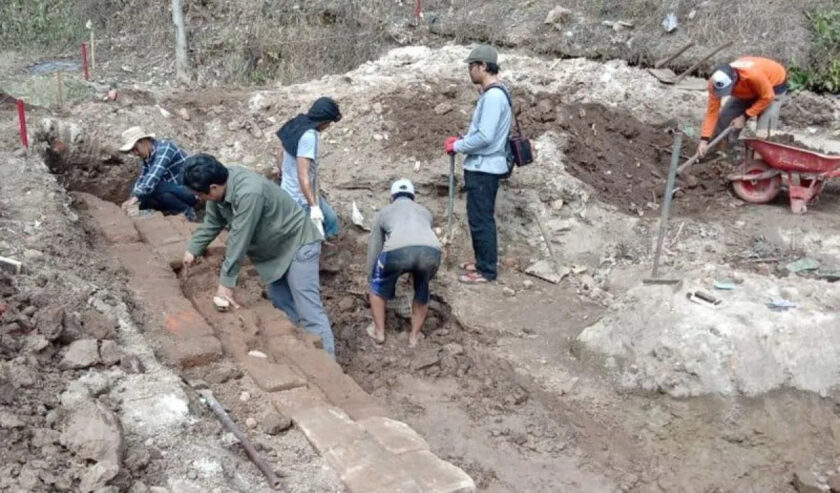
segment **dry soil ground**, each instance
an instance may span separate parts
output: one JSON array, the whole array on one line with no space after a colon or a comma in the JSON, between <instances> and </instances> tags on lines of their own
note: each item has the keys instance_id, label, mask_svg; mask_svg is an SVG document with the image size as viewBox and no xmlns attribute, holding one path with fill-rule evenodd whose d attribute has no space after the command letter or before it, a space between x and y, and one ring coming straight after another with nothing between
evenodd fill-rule
<instances>
[{"instance_id":1,"label":"dry soil ground","mask_svg":"<svg viewBox=\"0 0 840 493\"><path fill-rule=\"evenodd\" d=\"M837 372L837 285L810 275L790 274L784 265L803 256L820 260L822 272L840 267L840 236L837 232L840 194L830 187L805 216L792 216L783 198L764 206L749 206L732 197L725 176L734 164L723 160L697 166L693 180L681 181L664 256L665 272L685 279L681 288L646 287L639 282L648 274L673 130L686 133L684 155L691 155L705 95L662 86L646 73L619 62L561 61L550 63L515 54L503 57L504 76L513 88L523 127L535 141L538 159L532 167L519 169L500 191L498 210L502 268L499 282L478 288L458 285L456 263L470 257L463 196L458 194L455 231L433 291L435 304L419 348L409 350L399 302L389 314L388 342L379 348L363 334L369 319L365 297L364 251L367 235L348 221L354 201L367 219L386 203L388 182L404 175L416 182L419 200L445 225L447 161L438 150L444 136L467 127L475 96L461 61L468 48L453 46L435 50L417 47L398 49L347 74L293 86L255 92L211 90L168 93L145 87L116 102L84 101L39 128L45 162L69 190L84 190L116 202L138 166L112 153L120 130L139 123L196 151L211 152L227 163L243 163L270 174L277 126L323 93L336 97L346 118L325 134L321 183L342 218L343 231L335 248L324 249L322 272L325 299L338 340L339 361L348 373L396 415L420 432L438 455L469 471L482 491L790 491L795 471L814 473L820 489L840 471ZM837 100L798 93L782 113L786 131L808 131L830 138L838 113ZM550 241L568 275L557 286L525 274L526 268L548 256L544 241ZM688 303L685 292L696 287L716 293L726 303L718 311ZM763 304L779 297L795 302L798 308L784 314L771 311ZM732 293L712 289L717 280L740 280ZM259 286L248 286L248 296L259 296ZM539 220L552 238L540 237ZM107 271L98 273L110 284L114 276ZM27 192L3 189L8 196Z\"/></svg>"}]
</instances>

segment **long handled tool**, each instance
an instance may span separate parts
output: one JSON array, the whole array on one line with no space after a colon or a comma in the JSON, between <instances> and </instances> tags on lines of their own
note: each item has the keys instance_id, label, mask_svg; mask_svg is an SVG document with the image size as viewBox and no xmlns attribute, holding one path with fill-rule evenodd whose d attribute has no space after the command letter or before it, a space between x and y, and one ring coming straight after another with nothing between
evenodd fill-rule
<instances>
[{"instance_id":1,"label":"long handled tool","mask_svg":"<svg viewBox=\"0 0 840 493\"><path fill-rule=\"evenodd\" d=\"M665 195L663 198L662 213L652 271L651 278L643 279L643 283L648 284L676 284L681 281L678 279L663 279L658 277L658 271L663 242L667 229L667 224L669 217L673 191L676 177L679 160L682 137L681 132L676 132L670 167L665 190Z\"/></svg>"},{"instance_id":2,"label":"long handled tool","mask_svg":"<svg viewBox=\"0 0 840 493\"><path fill-rule=\"evenodd\" d=\"M209 389L202 389L197 391L205 403L228 430L234 434L241 444L249 457L264 475L272 489L281 491L285 491L282 482L276 474L258 453L251 443L238 426L232 420L222 406L214 397Z\"/></svg>"},{"instance_id":3,"label":"long handled tool","mask_svg":"<svg viewBox=\"0 0 840 493\"><path fill-rule=\"evenodd\" d=\"M455 183L454 179L455 167L455 154L450 154L450 159L448 199L448 211L447 234L447 239L452 242L453 213L454 214Z\"/></svg>"},{"instance_id":4,"label":"long handled tool","mask_svg":"<svg viewBox=\"0 0 840 493\"><path fill-rule=\"evenodd\" d=\"M711 149L721 141L725 137L734 130L734 127L731 125L725 129L709 143L709 149ZM684 170L696 162L701 157L699 153L695 153L691 158L684 163L676 170L677 174L681 174Z\"/></svg>"},{"instance_id":5,"label":"long handled tool","mask_svg":"<svg viewBox=\"0 0 840 493\"><path fill-rule=\"evenodd\" d=\"M730 41L721 45L712 51L679 75L675 75L674 72L669 69L661 69L657 68L647 70L661 82L667 84L679 84L684 79L692 73L704 63L722 50L732 45L733 41Z\"/></svg>"}]
</instances>

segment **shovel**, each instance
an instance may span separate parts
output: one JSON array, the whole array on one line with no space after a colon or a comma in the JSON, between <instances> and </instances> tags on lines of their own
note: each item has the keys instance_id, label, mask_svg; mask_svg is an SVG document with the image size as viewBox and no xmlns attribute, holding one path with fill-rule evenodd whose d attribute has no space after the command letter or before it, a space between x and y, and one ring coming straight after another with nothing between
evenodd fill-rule
<instances>
[{"instance_id":1,"label":"shovel","mask_svg":"<svg viewBox=\"0 0 840 493\"><path fill-rule=\"evenodd\" d=\"M715 49L707 55L677 76L671 69L662 69L656 68L647 71L662 83L675 85L679 83L717 53L733 44L733 42L729 41Z\"/></svg>"}]
</instances>

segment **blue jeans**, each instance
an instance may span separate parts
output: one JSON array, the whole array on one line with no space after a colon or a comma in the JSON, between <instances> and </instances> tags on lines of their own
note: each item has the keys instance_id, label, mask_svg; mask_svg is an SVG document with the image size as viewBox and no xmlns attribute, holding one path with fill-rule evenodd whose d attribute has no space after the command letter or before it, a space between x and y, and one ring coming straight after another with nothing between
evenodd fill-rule
<instances>
[{"instance_id":1,"label":"blue jeans","mask_svg":"<svg viewBox=\"0 0 840 493\"><path fill-rule=\"evenodd\" d=\"M476 270L488 280L495 280L497 276L497 234L495 218L495 203L501 175L465 170L465 189L467 193L467 208L468 220L475 257Z\"/></svg>"},{"instance_id":2,"label":"blue jeans","mask_svg":"<svg viewBox=\"0 0 840 493\"><path fill-rule=\"evenodd\" d=\"M289 268L281 278L267 285L267 294L275 307L285 312L291 322L303 328L309 333L319 336L322 341L323 347L334 359L335 355L334 336L321 299L319 277L319 260L321 248L320 242L315 242L300 246Z\"/></svg>"},{"instance_id":3,"label":"blue jeans","mask_svg":"<svg viewBox=\"0 0 840 493\"><path fill-rule=\"evenodd\" d=\"M323 197L319 197L319 206L321 209L324 216L323 227L324 227L325 239L328 239L338 235L340 228L338 216L334 210ZM310 212L310 208L308 204L302 204L308 218Z\"/></svg>"},{"instance_id":4,"label":"blue jeans","mask_svg":"<svg viewBox=\"0 0 840 493\"><path fill-rule=\"evenodd\" d=\"M198 202L198 198L182 185L170 182L160 183L151 194L143 197L139 197L139 203L140 209L151 209L160 211L166 214L179 214L193 208Z\"/></svg>"}]
</instances>

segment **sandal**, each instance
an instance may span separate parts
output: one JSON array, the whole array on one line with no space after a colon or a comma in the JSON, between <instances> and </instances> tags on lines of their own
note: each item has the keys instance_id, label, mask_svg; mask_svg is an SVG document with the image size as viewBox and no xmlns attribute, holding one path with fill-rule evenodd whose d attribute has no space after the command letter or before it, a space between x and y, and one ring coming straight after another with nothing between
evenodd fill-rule
<instances>
[{"instance_id":1,"label":"sandal","mask_svg":"<svg viewBox=\"0 0 840 493\"><path fill-rule=\"evenodd\" d=\"M371 323L366 329L366 331L367 335L371 337L376 343L377 344L382 344L385 342L385 338L384 334L380 337L377 336L375 332L375 324Z\"/></svg>"},{"instance_id":2,"label":"sandal","mask_svg":"<svg viewBox=\"0 0 840 493\"><path fill-rule=\"evenodd\" d=\"M458 281L465 284L479 284L491 282L481 274L477 272L468 272L468 273L459 277Z\"/></svg>"},{"instance_id":3,"label":"sandal","mask_svg":"<svg viewBox=\"0 0 840 493\"><path fill-rule=\"evenodd\" d=\"M460 264L459 263L459 268L467 272L476 272L477 270L474 262L465 262Z\"/></svg>"}]
</instances>

